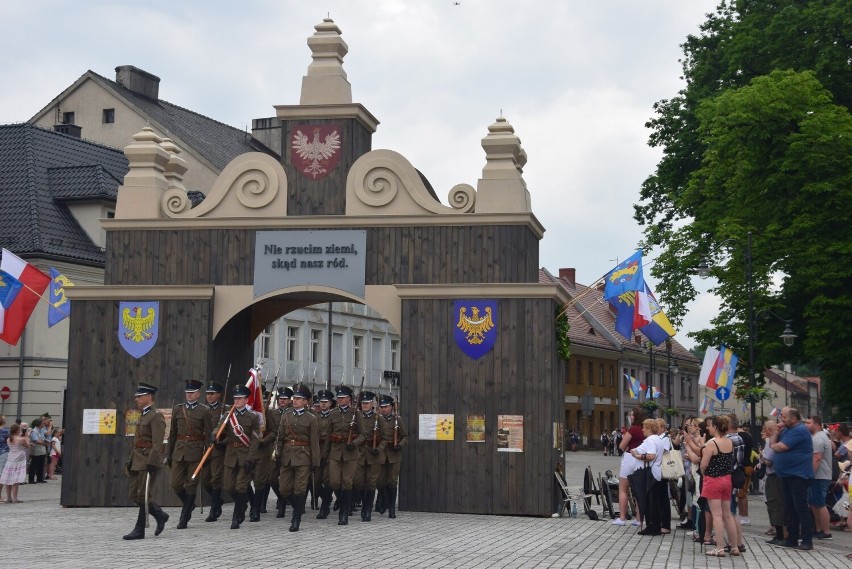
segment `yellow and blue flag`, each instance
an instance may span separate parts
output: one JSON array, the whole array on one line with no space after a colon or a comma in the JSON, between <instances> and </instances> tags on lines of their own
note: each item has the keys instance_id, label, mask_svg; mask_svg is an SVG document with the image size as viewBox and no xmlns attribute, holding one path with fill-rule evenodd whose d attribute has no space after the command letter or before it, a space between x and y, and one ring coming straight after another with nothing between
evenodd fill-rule
<instances>
[{"instance_id":1,"label":"yellow and blue flag","mask_svg":"<svg viewBox=\"0 0 852 569\"><path fill-rule=\"evenodd\" d=\"M627 374L624 374L625 381L627 382L629 392L631 399L638 399L641 388L639 381Z\"/></svg>"},{"instance_id":2,"label":"yellow and blue flag","mask_svg":"<svg viewBox=\"0 0 852 569\"><path fill-rule=\"evenodd\" d=\"M650 312L650 321L638 329L655 345L659 345L675 335L676 331L673 327L665 314L661 309L649 287L645 283L643 292L636 294L641 297L644 296L647 300L647 305ZM637 308L643 304L640 302L636 302Z\"/></svg>"},{"instance_id":3,"label":"yellow and blue flag","mask_svg":"<svg viewBox=\"0 0 852 569\"><path fill-rule=\"evenodd\" d=\"M50 328L70 315L70 303L65 294L65 288L75 286L65 275L60 273L57 269L50 267L49 305L48 312L48 325Z\"/></svg>"},{"instance_id":4,"label":"yellow and blue flag","mask_svg":"<svg viewBox=\"0 0 852 569\"><path fill-rule=\"evenodd\" d=\"M642 267L642 253L640 249L624 261L620 263L611 271L606 275L605 280L604 298L607 300L617 297L629 291L642 291L644 287L644 283Z\"/></svg>"},{"instance_id":5,"label":"yellow and blue flag","mask_svg":"<svg viewBox=\"0 0 852 569\"><path fill-rule=\"evenodd\" d=\"M0 270L0 304L3 308L8 309L14 301L23 286L21 282L13 276L5 271Z\"/></svg>"}]
</instances>

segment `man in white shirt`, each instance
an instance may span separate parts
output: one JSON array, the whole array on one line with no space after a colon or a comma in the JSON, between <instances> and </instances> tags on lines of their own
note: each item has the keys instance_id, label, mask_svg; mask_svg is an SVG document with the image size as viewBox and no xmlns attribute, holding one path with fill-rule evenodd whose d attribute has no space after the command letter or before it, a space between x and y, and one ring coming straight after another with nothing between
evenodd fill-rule
<instances>
[{"instance_id":1,"label":"man in white shirt","mask_svg":"<svg viewBox=\"0 0 852 569\"><path fill-rule=\"evenodd\" d=\"M813 461L814 477L810 482L808 493L808 504L813 514L815 530L814 539L831 539L833 535L829 531L829 524L830 518L826 503L826 496L832 477L832 463L833 445L822 427L821 419L817 416L810 416L805 422L812 436L813 444Z\"/></svg>"}]
</instances>

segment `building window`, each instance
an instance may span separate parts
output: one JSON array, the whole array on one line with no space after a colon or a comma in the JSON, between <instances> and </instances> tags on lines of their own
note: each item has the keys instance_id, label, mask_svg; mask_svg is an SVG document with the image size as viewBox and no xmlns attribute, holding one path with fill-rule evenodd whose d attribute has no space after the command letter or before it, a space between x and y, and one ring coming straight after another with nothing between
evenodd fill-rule
<instances>
[{"instance_id":1,"label":"building window","mask_svg":"<svg viewBox=\"0 0 852 569\"><path fill-rule=\"evenodd\" d=\"M625 393L629 393L629 380L625 376L623 384L623 392ZM628 375L628 370L627 368L623 368L623 372L624 376Z\"/></svg>"},{"instance_id":2,"label":"building window","mask_svg":"<svg viewBox=\"0 0 852 569\"><path fill-rule=\"evenodd\" d=\"M288 326L287 329L286 352L286 359L293 362L297 361L298 347L298 327L292 326Z\"/></svg>"},{"instance_id":3,"label":"building window","mask_svg":"<svg viewBox=\"0 0 852 569\"><path fill-rule=\"evenodd\" d=\"M353 367L356 368L363 367L363 356L362 352L363 344L363 336L359 336L355 335L357 336L353 336Z\"/></svg>"},{"instance_id":4,"label":"building window","mask_svg":"<svg viewBox=\"0 0 852 569\"><path fill-rule=\"evenodd\" d=\"M576 371L576 380L577 384L581 384L582 382L582 365L580 360L577 360L575 369Z\"/></svg>"},{"instance_id":5,"label":"building window","mask_svg":"<svg viewBox=\"0 0 852 569\"><path fill-rule=\"evenodd\" d=\"M73 112L63 112L62 115L62 124L75 124L75 113Z\"/></svg>"},{"instance_id":6,"label":"building window","mask_svg":"<svg viewBox=\"0 0 852 569\"><path fill-rule=\"evenodd\" d=\"M399 371L399 358L400 340L391 340L391 370L395 371Z\"/></svg>"},{"instance_id":7,"label":"building window","mask_svg":"<svg viewBox=\"0 0 852 569\"><path fill-rule=\"evenodd\" d=\"M311 342L310 352L311 362L316 363L320 361L320 355L322 347L322 331L318 330L312 329L310 333L310 344Z\"/></svg>"},{"instance_id":8,"label":"building window","mask_svg":"<svg viewBox=\"0 0 852 569\"><path fill-rule=\"evenodd\" d=\"M103 109L102 116L102 122L105 124L111 124L115 122L115 110L111 108L109 109Z\"/></svg>"},{"instance_id":9,"label":"building window","mask_svg":"<svg viewBox=\"0 0 852 569\"><path fill-rule=\"evenodd\" d=\"M599 364L599 383L600 387L605 385L604 364L600 363Z\"/></svg>"},{"instance_id":10,"label":"building window","mask_svg":"<svg viewBox=\"0 0 852 569\"><path fill-rule=\"evenodd\" d=\"M259 350L258 354L261 359L271 359L273 340L273 325L269 325L261 332L259 340Z\"/></svg>"},{"instance_id":11,"label":"building window","mask_svg":"<svg viewBox=\"0 0 852 569\"><path fill-rule=\"evenodd\" d=\"M588 370L587 381L588 385L592 385L593 383L593 362L588 362Z\"/></svg>"},{"instance_id":12,"label":"building window","mask_svg":"<svg viewBox=\"0 0 852 569\"><path fill-rule=\"evenodd\" d=\"M610 364L609 369L609 386L611 387L615 386L615 377L614 366Z\"/></svg>"}]
</instances>

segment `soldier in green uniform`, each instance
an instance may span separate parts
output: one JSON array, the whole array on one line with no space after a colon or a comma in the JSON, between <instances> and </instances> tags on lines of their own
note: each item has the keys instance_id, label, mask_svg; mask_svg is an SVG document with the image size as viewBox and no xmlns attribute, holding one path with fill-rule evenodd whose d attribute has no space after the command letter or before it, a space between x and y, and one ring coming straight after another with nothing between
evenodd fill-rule
<instances>
[{"instance_id":1,"label":"soldier in green uniform","mask_svg":"<svg viewBox=\"0 0 852 569\"><path fill-rule=\"evenodd\" d=\"M354 504L353 485L358 459L360 455L359 446L365 439L363 419L352 406L352 391L349 387L342 385L336 388L337 409L331 413L331 432L329 436L331 443L329 455L329 468L330 486L336 492L340 504L338 512L339 518L338 525L347 525L350 508Z\"/></svg>"},{"instance_id":2,"label":"soldier in green uniform","mask_svg":"<svg viewBox=\"0 0 852 569\"><path fill-rule=\"evenodd\" d=\"M306 410L312 397L310 391L306 386L300 385L293 390L293 412L282 415L276 443L277 454L280 458L280 468L279 489L283 500L288 501L294 507L289 532L299 531L301 518L305 510L306 496L308 479L312 469L317 469L320 464L320 453L318 423L317 418Z\"/></svg>"},{"instance_id":3,"label":"soldier in green uniform","mask_svg":"<svg viewBox=\"0 0 852 569\"><path fill-rule=\"evenodd\" d=\"M384 501L389 512L388 517L392 519L396 518L396 503L398 479L402 460L401 449L408 444L407 430L395 410L393 397L386 395L382 395L379 400L379 412L384 420L381 424L381 431L380 436L385 442L385 457L379 482L379 492L384 493Z\"/></svg>"},{"instance_id":4,"label":"soldier in green uniform","mask_svg":"<svg viewBox=\"0 0 852 569\"><path fill-rule=\"evenodd\" d=\"M316 475L316 480L319 487L318 492L321 502L317 519L326 519L330 513L332 493L329 474L329 456L331 445L330 438L332 426L331 421L331 414L334 402L334 394L328 390L320 390L317 395L320 407L317 417L321 456L320 467Z\"/></svg>"},{"instance_id":5,"label":"soldier in green uniform","mask_svg":"<svg viewBox=\"0 0 852 569\"><path fill-rule=\"evenodd\" d=\"M143 539L145 536L146 496L148 502L148 509L156 521L155 537L162 532L169 517L153 500L151 493L154 487L154 481L157 473L162 464L164 439L166 426L164 416L154 406L153 397L157 390L154 386L140 382L134 396L136 407L142 413L134 435L133 446L125 466L129 479L128 497L140 507L135 527L130 533L123 536L125 540ZM146 495L146 484L149 491Z\"/></svg>"},{"instance_id":6,"label":"soldier in green uniform","mask_svg":"<svg viewBox=\"0 0 852 569\"><path fill-rule=\"evenodd\" d=\"M371 391L366 391L361 394L361 407L360 411L364 424L366 438L362 444L361 454L358 460L354 485L356 491L360 491L362 503L361 512L361 519L365 522L370 522L377 484L380 475L382 464L386 461L384 452L386 444L385 440L380 436L380 432L384 430L384 418L375 411L374 404L377 395Z\"/></svg>"},{"instance_id":7,"label":"soldier in green uniform","mask_svg":"<svg viewBox=\"0 0 852 569\"><path fill-rule=\"evenodd\" d=\"M215 445L202 472L203 484L211 499L210 510L205 522L216 522L222 513L222 488L223 484L225 451L224 444L220 443ZM210 416L213 427L213 435L218 429L221 421L227 416L230 407L221 400L225 389L219 382L211 381L205 391L207 403L206 407Z\"/></svg>"},{"instance_id":8,"label":"soldier in green uniform","mask_svg":"<svg viewBox=\"0 0 852 569\"><path fill-rule=\"evenodd\" d=\"M248 487L251 482L258 437L260 437L260 422L258 416L246 406L249 390L244 386L238 386L234 391L234 411L229 417L225 431L226 454L224 460L224 488L232 497L234 501L234 510L232 520L231 529L239 529L240 525L244 520L248 497Z\"/></svg>"},{"instance_id":9,"label":"soldier in green uniform","mask_svg":"<svg viewBox=\"0 0 852 569\"><path fill-rule=\"evenodd\" d=\"M198 403L203 382L196 380L187 380L185 387L186 402L177 405L173 408L168 443L168 463L171 475L171 486L183 503L177 529L185 529L195 507L196 490L199 480L191 478L204 453L206 445L210 438L213 426L209 411Z\"/></svg>"},{"instance_id":10,"label":"soldier in green uniform","mask_svg":"<svg viewBox=\"0 0 852 569\"><path fill-rule=\"evenodd\" d=\"M276 436L277 438L283 416L292 412L291 402L293 393L292 389L288 387L277 387L277 402L278 408L273 412ZM286 496L282 496L279 491L280 465L280 457L277 449L275 452L275 459L273 462L273 480L271 484L271 488L277 497L276 507L277 511L276 518L284 518L286 514Z\"/></svg>"},{"instance_id":11,"label":"soldier in green uniform","mask_svg":"<svg viewBox=\"0 0 852 569\"><path fill-rule=\"evenodd\" d=\"M264 423L261 431L261 437L258 441L253 474L254 496L250 509L249 522L260 522L260 514L266 512L266 503L269 493L270 484L273 483L272 476L275 465L272 458L275 442L277 421L274 416L275 412L265 407L264 412ZM264 402L267 401L268 395L264 389Z\"/></svg>"}]
</instances>

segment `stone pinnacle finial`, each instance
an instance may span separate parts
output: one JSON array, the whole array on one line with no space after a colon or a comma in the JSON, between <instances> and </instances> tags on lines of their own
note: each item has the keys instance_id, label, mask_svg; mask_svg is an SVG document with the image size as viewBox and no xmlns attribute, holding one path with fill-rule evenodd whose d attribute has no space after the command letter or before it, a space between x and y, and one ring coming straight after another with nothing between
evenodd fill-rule
<instances>
[{"instance_id":1,"label":"stone pinnacle finial","mask_svg":"<svg viewBox=\"0 0 852 569\"><path fill-rule=\"evenodd\" d=\"M146 126L138 133L132 136L133 140L124 150L128 163L128 171L124 178L123 185L119 188L116 207L116 218L155 218L160 216L160 199L170 185L164 174L171 155L161 144L162 140L150 126Z\"/></svg>"},{"instance_id":2,"label":"stone pinnacle finial","mask_svg":"<svg viewBox=\"0 0 852 569\"><path fill-rule=\"evenodd\" d=\"M312 52L312 61L308 68L307 75L303 76L300 104L305 105L332 104L352 104L351 86L342 65L344 56L348 53L348 46L342 38L340 29L331 18L326 18L315 27L316 32L308 38L307 43Z\"/></svg>"},{"instance_id":3,"label":"stone pinnacle finial","mask_svg":"<svg viewBox=\"0 0 852 569\"><path fill-rule=\"evenodd\" d=\"M530 196L522 176L523 167L526 163L527 156L511 124L501 116L488 128L489 132L482 140L482 146L486 154L486 163L477 186L477 200L476 209L477 213L492 212L531 212Z\"/></svg>"},{"instance_id":4,"label":"stone pinnacle finial","mask_svg":"<svg viewBox=\"0 0 852 569\"><path fill-rule=\"evenodd\" d=\"M164 175L168 182L169 189L176 189L186 191L183 181L183 177L188 169L188 163L180 156L181 150L170 138L164 138L160 145L171 154L168 162L165 166Z\"/></svg>"}]
</instances>

